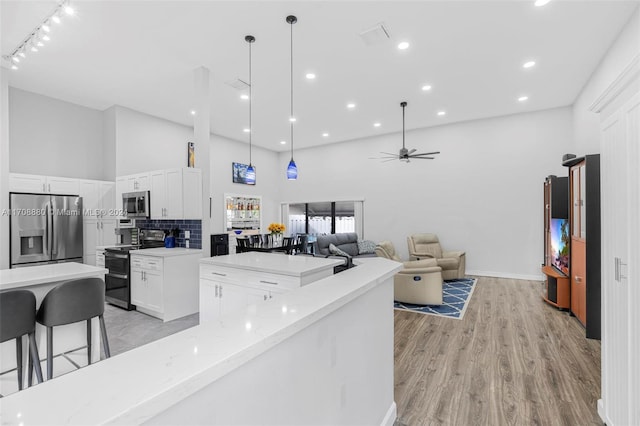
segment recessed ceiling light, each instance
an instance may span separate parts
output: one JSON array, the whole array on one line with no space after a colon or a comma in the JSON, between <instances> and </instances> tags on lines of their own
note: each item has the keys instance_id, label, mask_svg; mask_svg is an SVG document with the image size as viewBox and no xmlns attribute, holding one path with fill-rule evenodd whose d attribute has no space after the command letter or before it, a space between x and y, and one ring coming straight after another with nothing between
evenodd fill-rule
<instances>
[{"instance_id":1,"label":"recessed ceiling light","mask_svg":"<svg viewBox=\"0 0 640 426\"><path fill-rule=\"evenodd\" d=\"M20 57L25 58L26 58L26 55L24 51L24 47L18 54Z\"/></svg>"},{"instance_id":2,"label":"recessed ceiling light","mask_svg":"<svg viewBox=\"0 0 640 426\"><path fill-rule=\"evenodd\" d=\"M50 39L49 35L45 34L42 36L42 40L46 41L50 41Z\"/></svg>"},{"instance_id":3,"label":"recessed ceiling light","mask_svg":"<svg viewBox=\"0 0 640 426\"><path fill-rule=\"evenodd\" d=\"M49 23L48 25L48 21L46 22L42 25L42 29L46 32L50 32L51 29Z\"/></svg>"},{"instance_id":4,"label":"recessed ceiling light","mask_svg":"<svg viewBox=\"0 0 640 426\"><path fill-rule=\"evenodd\" d=\"M329 133L326 133L326 132L321 135L326 138L327 137L329 137Z\"/></svg>"},{"instance_id":5,"label":"recessed ceiling light","mask_svg":"<svg viewBox=\"0 0 640 426\"><path fill-rule=\"evenodd\" d=\"M518 98L519 103L520 102L524 102L524 101L528 100L528 96L522 96Z\"/></svg>"},{"instance_id":6,"label":"recessed ceiling light","mask_svg":"<svg viewBox=\"0 0 640 426\"><path fill-rule=\"evenodd\" d=\"M246 133L249 133L250 131L250 129L249 128L245 128L242 130Z\"/></svg>"},{"instance_id":7,"label":"recessed ceiling light","mask_svg":"<svg viewBox=\"0 0 640 426\"><path fill-rule=\"evenodd\" d=\"M20 58L17 56L12 56L11 58L14 62L18 63L20 62Z\"/></svg>"},{"instance_id":8,"label":"recessed ceiling light","mask_svg":"<svg viewBox=\"0 0 640 426\"><path fill-rule=\"evenodd\" d=\"M296 118L294 117L290 117L289 120L291 122L296 122Z\"/></svg>"},{"instance_id":9,"label":"recessed ceiling light","mask_svg":"<svg viewBox=\"0 0 640 426\"><path fill-rule=\"evenodd\" d=\"M446 112L444 111L438 111L437 114L438 116L442 116L446 115Z\"/></svg>"},{"instance_id":10,"label":"recessed ceiling light","mask_svg":"<svg viewBox=\"0 0 640 426\"><path fill-rule=\"evenodd\" d=\"M312 80L316 78L316 74L312 73L307 73L306 76L307 79Z\"/></svg>"},{"instance_id":11,"label":"recessed ceiling light","mask_svg":"<svg viewBox=\"0 0 640 426\"><path fill-rule=\"evenodd\" d=\"M11 65L11 69L14 70L18 70L18 66L16 64L12 63Z\"/></svg>"},{"instance_id":12,"label":"recessed ceiling light","mask_svg":"<svg viewBox=\"0 0 640 426\"><path fill-rule=\"evenodd\" d=\"M536 7L540 7L545 5L551 1L549 0L536 0L534 4Z\"/></svg>"},{"instance_id":13,"label":"recessed ceiling light","mask_svg":"<svg viewBox=\"0 0 640 426\"><path fill-rule=\"evenodd\" d=\"M243 100L247 100L249 99L249 95L245 94L241 94L240 97Z\"/></svg>"},{"instance_id":14,"label":"recessed ceiling light","mask_svg":"<svg viewBox=\"0 0 640 426\"><path fill-rule=\"evenodd\" d=\"M372 125L375 127L380 127L381 125L381 123L377 122Z\"/></svg>"},{"instance_id":15,"label":"recessed ceiling light","mask_svg":"<svg viewBox=\"0 0 640 426\"><path fill-rule=\"evenodd\" d=\"M401 50L405 50L409 48L410 44L408 42L404 41L398 44L397 48Z\"/></svg>"},{"instance_id":16,"label":"recessed ceiling light","mask_svg":"<svg viewBox=\"0 0 640 426\"><path fill-rule=\"evenodd\" d=\"M74 8L68 5L64 7L64 9L65 13L70 16L74 15L75 11Z\"/></svg>"},{"instance_id":17,"label":"recessed ceiling light","mask_svg":"<svg viewBox=\"0 0 640 426\"><path fill-rule=\"evenodd\" d=\"M530 68L536 65L535 61L528 61L523 64L523 68L528 69L526 68Z\"/></svg>"},{"instance_id":18,"label":"recessed ceiling light","mask_svg":"<svg viewBox=\"0 0 640 426\"><path fill-rule=\"evenodd\" d=\"M195 116L196 115L196 111L195 110L191 110L190 113L191 115Z\"/></svg>"},{"instance_id":19,"label":"recessed ceiling light","mask_svg":"<svg viewBox=\"0 0 640 426\"><path fill-rule=\"evenodd\" d=\"M356 105L355 103L348 103L347 106L347 108L352 109L353 109L357 106Z\"/></svg>"},{"instance_id":20,"label":"recessed ceiling light","mask_svg":"<svg viewBox=\"0 0 640 426\"><path fill-rule=\"evenodd\" d=\"M52 19L56 24L60 24L61 22L61 20L57 13L56 15L53 16Z\"/></svg>"},{"instance_id":21,"label":"recessed ceiling light","mask_svg":"<svg viewBox=\"0 0 640 426\"><path fill-rule=\"evenodd\" d=\"M430 91L432 87L430 86L432 85L425 85L423 86L422 87L422 91Z\"/></svg>"},{"instance_id":22,"label":"recessed ceiling light","mask_svg":"<svg viewBox=\"0 0 640 426\"><path fill-rule=\"evenodd\" d=\"M281 145L285 145L287 142L283 140L281 141L280 142Z\"/></svg>"}]
</instances>

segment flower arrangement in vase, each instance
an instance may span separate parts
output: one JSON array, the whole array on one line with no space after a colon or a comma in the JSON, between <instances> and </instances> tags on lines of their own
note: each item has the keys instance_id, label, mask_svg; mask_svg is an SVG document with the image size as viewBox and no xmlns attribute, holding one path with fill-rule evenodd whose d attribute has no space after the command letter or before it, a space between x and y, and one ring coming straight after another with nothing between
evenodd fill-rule
<instances>
[{"instance_id":1,"label":"flower arrangement in vase","mask_svg":"<svg viewBox=\"0 0 640 426\"><path fill-rule=\"evenodd\" d=\"M285 225L280 223L271 223L268 227L268 231L272 234L282 234L286 229Z\"/></svg>"}]
</instances>

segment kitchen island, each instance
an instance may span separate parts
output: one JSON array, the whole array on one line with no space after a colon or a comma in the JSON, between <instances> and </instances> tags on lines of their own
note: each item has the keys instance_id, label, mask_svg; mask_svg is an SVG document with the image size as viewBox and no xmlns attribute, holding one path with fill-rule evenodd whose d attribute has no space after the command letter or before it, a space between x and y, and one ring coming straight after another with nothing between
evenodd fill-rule
<instances>
[{"instance_id":1,"label":"kitchen island","mask_svg":"<svg viewBox=\"0 0 640 426\"><path fill-rule=\"evenodd\" d=\"M70 425L113 424L164 424L259 425L270 424L393 425L396 415L393 397L393 276L402 267L399 263L380 258L357 259L358 266L285 293L277 298L252 305L240 312L222 317L214 323L203 324L124 353L55 380L0 399L3 425L63 424Z\"/></svg>"},{"instance_id":2,"label":"kitchen island","mask_svg":"<svg viewBox=\"0 0 640 426\"><path fill-rule=\"evenodd\" d=\"M0 291L23 289L31 291L36 297L36 306L39 307L45 295L52 289L61 283L69 280L95 277L103 279L107 269L73 262L63 263L42 265L4 270L0 270ZM56 327L54 333L54 356L86 346L86 322L79 323ZM15 368L15 339L2 343L1 348L0 371L5 371ZM99 325L96 318L92 322L92 343L94 348L92 356L92 362L99 361L101 347ZM46 328L37 324L36 331L36 338L40 358L45 360L47 347L46 342ZM65 367L74 368L70 363L66 363L59 356L54 359L55 375L66 372ZM74 357L74 361L82 365L86 365L86 350ZM25 362L28 351L24 350L24 355ZM10 378L15 380L13 373Z\"/></svg>"},{"instance_id":3,"label":"kitchen island","mask_svg":"<svg viewBox=\"0 0 640 426\"><path fill-rule=\"evenodd\" d=\"M332 275L335 266L343 264L343 260L338 259L255 252L242 253L212 257L200 260L200 294L199 301L200 323L212 322L221 316L240 310L253 303L264 301Z\"/></svg>"}]
</instances>

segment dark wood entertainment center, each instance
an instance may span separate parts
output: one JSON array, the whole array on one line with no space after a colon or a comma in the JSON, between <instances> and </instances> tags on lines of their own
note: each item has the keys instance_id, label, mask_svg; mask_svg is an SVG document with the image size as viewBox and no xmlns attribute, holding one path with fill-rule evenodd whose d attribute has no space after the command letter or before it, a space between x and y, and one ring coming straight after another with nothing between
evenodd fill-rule
<instances>
[{"instance_id":1,"label":"dark wood entertainment center","mask_svg":"<svg viewBox=\"0 0 640 426\"><path fill-rule=\"evenodd\" d=\"M563 310L569 310L571 306L571 296L569 278L552 266L551 241L551 219L568 219L569 187L568 177L559 177L551 175L545 179L544 186L544 258L542 271L545 276L545 290L542 297L549 304Z\"/></svg>"}]
</instances>

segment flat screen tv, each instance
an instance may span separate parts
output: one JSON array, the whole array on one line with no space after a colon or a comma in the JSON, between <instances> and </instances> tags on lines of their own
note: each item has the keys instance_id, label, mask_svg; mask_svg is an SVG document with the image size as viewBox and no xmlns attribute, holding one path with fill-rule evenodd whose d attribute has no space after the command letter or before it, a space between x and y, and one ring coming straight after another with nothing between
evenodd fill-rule
<instances>
[{"instance_id":1,"label":"flat screen tv","mask_svg":"<svg viewBox=\"0 0 640 426\"><path fill-rule=\"evenodd\" d=\"M569 253L570 244L569 227L568 219L551 218L550 234L551 246L551 266L552 266L567 276L569 275L569 264L570 260Z\"/></svg>"},{"instance_id":2,"label":"flat screen tv","mask_svg":"<svg viewBox=\"0 0 640 426\"><path fill-rule=\"evenodd\" d=\"M240 163L232 162L232 179L234 183L238 183L251 185L255 185L255 179L251 181L247 179L247 171L248 165Z\"/></svg>"}]
</instances>

